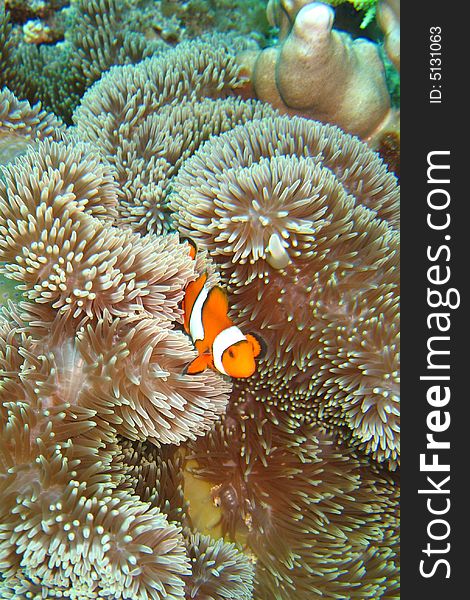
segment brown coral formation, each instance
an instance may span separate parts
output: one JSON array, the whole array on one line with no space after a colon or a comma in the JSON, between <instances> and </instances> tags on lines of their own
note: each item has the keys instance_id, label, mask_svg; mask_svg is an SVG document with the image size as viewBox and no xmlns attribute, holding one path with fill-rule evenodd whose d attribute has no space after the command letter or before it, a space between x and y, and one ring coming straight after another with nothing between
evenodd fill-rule
<instances>
[{"instance_id":1,"label":"brown coral formation","mask_svg":"<svg viewBox=\"0 0 470 600\"><path fill-rule=\"evenodd\" d=\"M286 0L280 13L281 32L279 45L265 49L258 53L251 52L240 55L240 61L250 78L255 96L271 104L282 112L299 115L338 125L344 130L365 139L373 139L393 118L390 108L390 100L385 80L384 69L375 44L364 39L353 40L348 34L333 29L334 11L330 6L319 2L290 2ZM272 19L277 16L271 4L269 13Z\"/></svg>"},{"instance_id":2,"label":"brown coral formation","mask_svg":"<svg viewBox=\"0 0 470 600\"><path fill-rule=\"evenodd\" d=\"M178 48L134 66L115 67L87 92L74 117L80 137L94 144L117 171L120 222L131 226L134 231L143 233L150 231L161 233L169 228L166 198L170 181L185 160L212 134L218 134L248 120L274 114L270 108L255 101L243 101L233 97L243 81L235 57L235 49L243 47L235 41L232 49L218 36L207 36L201 40L179 44Z\"/></svg>"},{"instance_id":3,"label":"brown coral formation","mask_svg":"<svg viewBox=\"0 0 470 600\"><path fill-rule=\"evenodd\" d=\"M268 20L271 26L279 28L279 35L281 39L284 39L288 34L292 26L299 11L308 4L312 3L312 0L268 0L266 11ZM326 5L329 2L325 2Z\"/></svg>"},{"instance_id":4,"label":"brown coral formation","mask_svg":"<svg viewBox=\"0 0 470 600\"><path fill-rule=\"evenodd\" d=\"M328 426L341 425L348 427L354 442L380 461L396 464L399 454L398 395L398 231L392 227L398 223L398 188L395 177L387 171L381 160L365 145L335 128L296 118L280 117L247 123L206 143L192 158L186 161L173 183L171 206L180 231L192 237L215 258L232 296L232 306L239 324L256 330L267 340L268 355L260 374L246 384L248 389L285 408L295 417L307 413Z\"/></svg>"}]
</instances>

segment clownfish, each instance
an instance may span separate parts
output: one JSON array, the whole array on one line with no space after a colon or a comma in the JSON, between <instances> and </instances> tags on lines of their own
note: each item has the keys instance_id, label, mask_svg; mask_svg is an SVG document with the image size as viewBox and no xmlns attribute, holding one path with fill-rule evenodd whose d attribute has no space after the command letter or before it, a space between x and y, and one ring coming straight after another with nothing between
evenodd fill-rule
<instances>
[{"instance_id":1,"label":"clownfish","mask_svg":"<svg viewBox=\"0 0 470 600\"><path fill-rule=\"evenodd\" d=\"M206 284L208 275L204 273L187 286L182 306L184 314L184 330L190 335L199 355L185 368L184 373L194 374L202 372L207 368L231 377L240 378L250 377L256 370L255 358L260 358L265 349L264 342L257 336L251 333L244 335L228 316L228 300L225 291L219 286L210 287ZM195 257L196 249L191 240L183 240L189 242L191 258Z\"/></svg>"}]
</instances>

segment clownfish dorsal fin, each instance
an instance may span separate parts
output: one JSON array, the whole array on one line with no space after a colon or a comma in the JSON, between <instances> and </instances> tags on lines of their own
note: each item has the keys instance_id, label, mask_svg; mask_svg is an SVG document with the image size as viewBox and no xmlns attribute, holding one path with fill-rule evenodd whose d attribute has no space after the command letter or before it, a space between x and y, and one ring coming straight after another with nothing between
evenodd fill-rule
<instances>
[{"instance_id":1,"label":"clownfish dorsal fin","mask_svg":"<svg viewBox=\"0 0 470 600\"><path fill-rule=\"evenodd\" d=\"M183 374L194 374L201 373L209 367L211 363L211 357L209 353L205 353L198 356L186 366L183 370Z\"/></svg>"},{"instance_id":2,"label":"clownfish dorsal fin","mask_svg":"<svg viewBox=\"0 0 470 600\"><path fill-rule=\"evenodd\" d=\"M182 243L187 243L189 247L189 254L192 259L195 260L197 253L197 246L195 242L190 238L186 237L182 237L181 240Z\"/></svg>"},{"instance_id":3,"label":"clownfish dorsal fin","mask_svg":"<svg viewBox=\"0 0 470 600\"><path fill-rule=\"evenodd\" d=\"M245 336L252 346L253 350L253 357L263 358L266 353L267 348L266 343L261 337L252 333L250 333Z\"/></svg>"},{"instance_id":4,"label":"clownfish dorsal fin","mask_svg":"<svg viewBox=\"0 0 470 600\"><path fill-rule=\"evenodd\" d=\"M218 286L214 286L209 292L207 298L205 302L205 307L210 314L214 314L218 316L226 317L228 314L228 298L226 292L222 288Z\"/></svg>"}]
</instances>

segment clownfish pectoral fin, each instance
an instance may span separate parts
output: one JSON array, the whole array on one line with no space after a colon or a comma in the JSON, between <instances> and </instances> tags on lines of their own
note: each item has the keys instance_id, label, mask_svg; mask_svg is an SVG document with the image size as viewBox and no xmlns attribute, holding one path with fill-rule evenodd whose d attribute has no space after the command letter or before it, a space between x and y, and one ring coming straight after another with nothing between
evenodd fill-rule
<instances>
[{"instance_id":1,"label":"clownfish pectoral fin","mask_svg":"<svg viewBox=\"0 0 470 600\"><path fill-rule=\"evenodd\" d=\"M201 354L188 364L183 370L183 374L195 374L200 373L207 369L211 364L211 359L210 354Z\"/></svg>"},{"instance_id":2,"label":"clownfish pectoral fin","mask_svg":"<svg viewBox=\"0 0 470 600\"><path fill-rule=\"evenodd\" d=\"M191 239L186 237L182 237L180 242L185 242L188 244L189 248L189 254L192 259L195 260L197 252L197 246L195 242Z\"/></svg>"},{"instance_id":3,"label":"clownfish pectoral fin","mask_svg":"<svg viewBox=\"0 0 470 600\"><path fill-rule=\"evenodd\" d=\"M205 306L209 313L209 314L213 314L227 316L228 312L228 300L226 292L222 288L218 286L214 286L209 292L207 298L205 302Z\"/></svg>"},{"instance_id":4,"label":"clownfish pectoral fin","mask_svg":"<svg viewBox=\"0 0 470 600\"><path fill-rule=\"evenodd\" d=\"M266 355L267 347L266 342L258 334L250 333L245 336L252 346L253 352L253 356L258 358L262 358Z\"/></svg>"}]
</instances>

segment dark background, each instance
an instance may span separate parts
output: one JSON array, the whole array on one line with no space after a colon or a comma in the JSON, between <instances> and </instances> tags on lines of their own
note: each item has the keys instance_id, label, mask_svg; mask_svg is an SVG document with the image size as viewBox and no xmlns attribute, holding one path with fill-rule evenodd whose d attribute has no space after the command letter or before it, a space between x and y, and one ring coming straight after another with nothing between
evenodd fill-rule
<instances>
[{"instance_id":1,"label":"dark background","mask_svg":"<svg viewBox=\"0 0 470 600\"><path fill-rule=\"evenodd\" d=\"M467 3L401 0L401 103L402 129L401 198L402 232L401 247L403 292L402 297L402 432L403 436L401 545L402 551L401 579L402 587L401 596L404 600L470 598L470 413L469 409L470 347L469 306L466 295L470 273L470 94L466 91L470 81L470 23ZM419 454L425 450L427 428L426 415L431 408L426 401L426 391L430 382L420 382L418 377L426 371L426 340L431 333L426 326L426 316L431 311L426 304L427 244L438 246L446 232L450 234L452 278L448 286L459 288L461 295L461 307L450 311L452 322L451 335L451 400L447 408L451 413L451 427L437 439L451 440L451 450L440 452L440 463L448 456L451 463L451 510L445 515L452 528L450 537L442 542L430 542L437 547L451 541L451 553L442 556L451 562L451 579L444 579L445 570L441 565L433 578L425 579L419 575L419 561L427 557L420 552L427 544L426 526L433 517L426 510L426 496L419 496L416 491L426 483L426 474L419 472ZM427 154L430 150L450 150L451 210L452 221L450 229L442 233L431 231L426 224L426 196L431 187L426 182ZM429 77L429 28L438 25L442 28L442 81L443 101L440 105L428 103L428 95L433 83ZM448 474L435 473L435 482L439 481Z\"/></svg>"}]
</instances>

